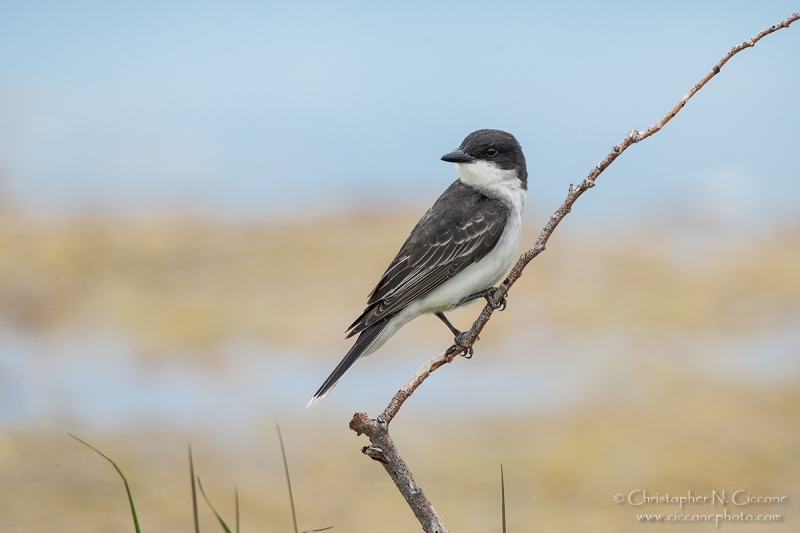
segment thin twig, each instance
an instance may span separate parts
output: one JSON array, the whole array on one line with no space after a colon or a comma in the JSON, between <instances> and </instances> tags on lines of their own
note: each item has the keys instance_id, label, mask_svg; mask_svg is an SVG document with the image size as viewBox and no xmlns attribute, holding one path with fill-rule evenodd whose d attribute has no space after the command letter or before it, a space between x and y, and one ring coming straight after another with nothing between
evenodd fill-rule
<instances>
[{"instance_id":1,"label":"thin twig","mask_svg":"<svg viewBox=\"0 0 800 533\"><path fill-rule=\"evenodd\" d=\"M493 294L494 301L486 305L468 332L463 335L459 345L452 345L446 351L427 362L402 389L396 393L383 413L375 419L371 419L364 413L356 413L350 423L350 428L358 433L368 435L372 445L363 448L362 452L382 464L413 511L425 531L429 533L446 533L446 528L420 487L416 483L388 433L390 423L404 403L434 370L452 361L459 353L464 353L472 346L498 306L529 263L542 252L556 227L571 210L573 204L585 192L594 186L597 177L629 147L651 136L662 129L709 80L719 73L722 67L737 53L756 44L762 38L800 19L800 13L794 13L787 19L760 32L751 39L731 49L664 117L641 133L634 129L600 161L578 185L570 185L567 198L551 217L543 229L533 247L522 255L505 280Z\"/></svg>"},{"instance_id":2,"label":"thin twig","mask_svg":"<svg viewBox=\"0 0 800 533\"><path fill-rule=\"evenodd\" d=\"M634 129L600 161L578 185L570 185L566 200L549 219L532 248L523 254L504 281L494 293L494 308L498 306L529 263L544 250L551 235L560 222L571 210L573 204L585 192L595 186L596 179L629 147L653 135L662 129L709 80L718 74L723 66L735 55L745 49L752 47L764 37L795 22L800 19L800 13L794 13L785 20L763 30L751 39L733 47L671 110L658 121L640 133ZM425 364L420 370L392 399L380 417L388 425L406 400L433 371L454 359L458 354L466 352L476 341L478 336L491 317L494 309L488 302L468 332L464 334L459 345L453 344L444 353Z\"/></svg>"}]
</instances>

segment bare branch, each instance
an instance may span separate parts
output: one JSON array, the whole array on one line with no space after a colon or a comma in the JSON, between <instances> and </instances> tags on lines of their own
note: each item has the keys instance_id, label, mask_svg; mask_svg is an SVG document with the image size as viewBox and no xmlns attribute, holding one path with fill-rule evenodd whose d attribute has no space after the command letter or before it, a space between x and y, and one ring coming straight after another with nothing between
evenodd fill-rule
<instances>
[{"instance_id":1,"label":"bare branch","mask_svg":"<svg viewBox=\"0 0 800 533\"><path fill-rule=\"evenodd\" d=\"M661 130L709 80L719 73L722 67L737 53L756 44L762 38L800 19L800 13L794 13L787 19L760 32L751 39L731 49L664 117L641 133L634 129L600 161L578 185L571 184L565 201L550 218L532 248L522 255L505 280L493 294L494 301L486 305L470 329L461 340L461 345L454 344L441 354L430 360L396 393L383 413L376 419L371 419L364 413L356 413L350 423L350 428L358 433L367 435L372 444L363 448L362 452L382 464L409 505L426 533L447 533L446 528L420 487L416 483L388 433L388 426L404 403L433 371L451 361L460 353L464 353L472 346L498 306L529 263L542 252L556 227L571 210L573 204L585 192L594 186L597 178L621 154L630 146L647 138Z\"/></svg>"},{"instance_id":2,"label":"bare branch","mask_svg":"<svg viewBox=\"0 0 800 533\"><path fill-rule=\"evenodd\" d=\"M370 419L365 413L355 413L348 427L359 434L366 434L369 438L372 445L362 448L362 453L381 463L394 482L421 524L425 533L444 533L448 531L420 487L416 484L410 471L393 442L388 432L388 424L380 419L376 420Z\"/></svg>"},{"instance_id":3,"label":"bare branch","mask_svg":"<svg viewBox=\"0 0 800 533\"><path fill-rule=\"evenodd\" d=\"M752 47L764 37L795 22L800 19L800 13L794 13L785 20L763 30L749 40L735 46L663 117L641 133L634 129L600 161L578 185L570 185L566 200L549 219L532 248L523 254L494 294L494 307L500 304L503 298L514 283L518 280L527 264L545 250L545 246L556 227L571 210L573 204L583 193L595 186L595 180L630 146L651 136L662 129L709 80L718 74L723 66L735 55L745 49ZM428 376L432 372L443 365L452 361L456 355L466 352L475 342L478 336L491 317L494 309L488 302L469 330L463 337L461 345L453 344L441 355L426 363L414 377L394 396L381 416L387 424L393 419L405 401Z\"/></svg>"}]
</instances>

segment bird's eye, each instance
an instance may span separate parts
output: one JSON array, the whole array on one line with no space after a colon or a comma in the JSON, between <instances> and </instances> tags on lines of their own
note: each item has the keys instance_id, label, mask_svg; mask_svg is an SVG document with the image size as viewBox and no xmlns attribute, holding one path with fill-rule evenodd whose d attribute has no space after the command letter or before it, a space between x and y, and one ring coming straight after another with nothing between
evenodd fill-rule
<instances>
[{"instance_id":1,"label":"bird's eye","mask_svg":"<svg viewBox=\"0 0 800 533\"><path fill-rule=\"evenodd\" d=\"M488 147L485 151L486 156L490 158L494 158L498 155L498 151L493 147Z\"/></svg>"}]
</instances>

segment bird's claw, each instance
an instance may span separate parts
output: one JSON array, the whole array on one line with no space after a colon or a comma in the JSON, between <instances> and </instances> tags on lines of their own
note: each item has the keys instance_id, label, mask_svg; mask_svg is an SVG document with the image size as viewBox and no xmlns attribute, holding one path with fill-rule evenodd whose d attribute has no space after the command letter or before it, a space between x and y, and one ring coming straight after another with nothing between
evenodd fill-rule
<instances>
[{"instance_id":1,"label":"bird's claw","mask_svg":"<svg viewBox=\"0 0 800 533\"><path fill-rule=\"evenodd\" d=\"M471 359L474 353L474 348L471 346L467 347L464 339L465 333L459 333L454 339L455 344L465 350L460 355L466 359ZM479 340L480 337L476 337L476 341Z\"/></svg>"},{"instance_id":2,"label":"bird's claw","mask_svg":"<svg viewBox=\"0 0 800 533\"><path fill-rule=\"evenodd\" d=\"M504 311L507 306L507 299L506 295L503 296L501 301L498 305L494 302L494 298L495 292L500 288L491 288L484 297L487 301L488 305L494 310Z\"/></svg>"},{"instance_id":3,"label":"bird's claw","mask_svg":"<svg viewBox=\"0 0 800 533\"><path fill-rule=\"evenodd\" d=\"M507 298L504 296L499 304L496 304L491 300L490 299L489 304L492 308L494 310L504 311L506 309L507 305Z\"/></svg>"}]
</instances>

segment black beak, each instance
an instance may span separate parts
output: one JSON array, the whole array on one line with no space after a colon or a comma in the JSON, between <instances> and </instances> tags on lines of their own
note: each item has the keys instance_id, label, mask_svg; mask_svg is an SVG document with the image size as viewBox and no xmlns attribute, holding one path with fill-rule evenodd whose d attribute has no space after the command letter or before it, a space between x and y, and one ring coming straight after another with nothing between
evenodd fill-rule
<instances>
[{"instance_id":1,"label":"black beak","mask_svg":"<svg viewBox=\"0 0 800 533\"><path fill-rule=\"evenodd\" d=\"M441 160L448 162L455 163L465 163L470 162L475 160L476 158L466 153L462 149L457 149L441 157Z\"/></svg>"}]
</instances>

